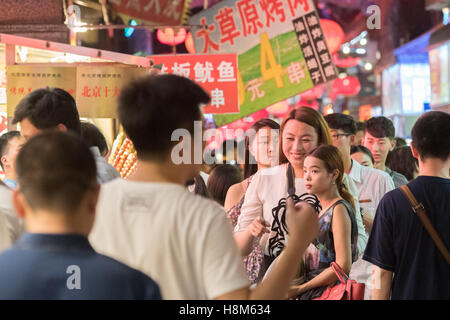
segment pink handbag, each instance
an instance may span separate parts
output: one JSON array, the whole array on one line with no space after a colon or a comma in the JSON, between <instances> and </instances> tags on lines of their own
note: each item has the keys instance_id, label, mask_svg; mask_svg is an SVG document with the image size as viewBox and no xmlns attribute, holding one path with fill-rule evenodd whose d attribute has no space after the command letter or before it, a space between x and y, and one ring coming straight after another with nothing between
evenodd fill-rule
<instances>
[{"instance_id":1,"label":"pink handbag","mask_svg":"<svg viewBox=\"0 0 450 320\"><path fill-rule=\"evenodd\" d=\"M361 283L357 283L355 280L351 280L340 267L337 263L333 262L332 261L331 266L333 270L339 279L340 283L334 286L329 286L323 293L321 297L314 299L315 300L364 300L365 284Z\"/></svg>"}]
</instances>

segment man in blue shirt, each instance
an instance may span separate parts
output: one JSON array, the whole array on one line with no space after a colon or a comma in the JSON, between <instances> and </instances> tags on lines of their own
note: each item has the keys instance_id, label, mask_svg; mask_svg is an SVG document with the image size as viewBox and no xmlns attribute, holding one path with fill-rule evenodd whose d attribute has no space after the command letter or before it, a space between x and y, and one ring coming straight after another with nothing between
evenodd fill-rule
<instances>
[{"instance_id":1,"label":"man in blue shirt","mask_svg":"<svg viewBox=\"0 0 450 320\"><path fill-rule=\"evenodd\" d=\"M18 215L25 218L25 227L28 233L24 234L14 246L0 254L0 299L161 299L159 288L148 276L113 259L95 252L87 238L93 226L97 201L100 187L96 180L96 166L93 157L86 146L77 136L57 131L48 131L33 138L26 143L17 157L16 166L20 190L14 190L13 203Z\"/></svg>"},{"instance_id":2,"label":"man in blue shirt","mask_svg":"<svg viewBox=\"0 0 450 320\"><path fill-rule=\"evenodd\" d=\"M450 267L430 236L419 218L413 211L409 202L400 189L395 189L385 195L378 206L372 230L363 258L375 265L372 282L374 286L372 291L373 299L450 299ZM412 130L412 141L411 148L413 155L419 162L419 176L407 185L418 202L422 203L431 222L446 247L450 248L450 133L450 114L436 111L430 111L421 116L415 124Z\"/></svg>"}]
</instances>

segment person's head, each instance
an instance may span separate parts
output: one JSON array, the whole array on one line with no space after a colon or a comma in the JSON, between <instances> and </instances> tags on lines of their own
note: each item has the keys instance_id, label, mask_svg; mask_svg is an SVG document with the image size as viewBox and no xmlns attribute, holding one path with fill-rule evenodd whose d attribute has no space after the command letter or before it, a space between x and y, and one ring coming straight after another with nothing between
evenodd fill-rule
<instances>
[{"instance_id":1,"label":"person's head","mask_svg":"<svg viewBox=\"0 0 450 320\"><path fill-rule=\"evenodd\" d=\"M88 147L98 147L101 155L104 157L108 154L108 146L106 140L104 136L98 127L89 122L83 121L81 123L81 137Z\"/></svg>"},{"instance_id":2,"label":"person's head","mask_svg":"<svg viewBox=\"0 0 450 320\"><path fill-rule=\"evenodd\" d=\"M356 132L356 125L354 120L351 116L340 113L334 113L327 115L324 117L327 123L330 128L331 136L333 143L333 145L337 147L344 156L350 156L350 148L354 141Z\"/></svg>"},{"instance_id":3,"label":"person's head","mask_svg":"<svg viewBox=\"0 0 450 320\"><path fill-rule=\"evenodd\" d=\"M418 174L418 163L417 159L413 157L411 149L409 146L401 146L403 147L396 148L390 153L386 164L390 169L395 171L405 176L409 181L415 178Z\"/></svg>"},{"instance_id":4,"label":"person's head","mask_svg":"<svg viewBox=\"0 0 450 320\"><path fill-rule=\"evenodd\" d=\"M82 140L74 134L55 131L48 131L31 138L23 147L19 153L16 162L16 168L20 189L14 192L13 202L17 212L21 216L26 218L26 225L29 230L33 228L33 223L43 215L52 217L55 221L65 221L86 236L90 231L94 221L95 211L99 190L99 186L96 179L96 166L93 156Z\"/></svg>"},{"instance_id":5,"label":"person's head","mask_svg":"<svg viewBox=\"0 0 450 320\"><path fill-rule=\"evenodd\" d=\"M207 186L210 197L223 206L225 202L226 195L229 188L233 185L242 181L242 174L239 166L225 164L216 166L212 171L208 179Z\"/></svg>"},{"instance_id":6,"label":"person's head","mask_svg":"<svg viewBox=\"0 0 450 320\"><path fill-rule=\"evenodd\" d=\"M319 199L321 194L327 193L330 189L334 189L338 192L340 196L348 202L354 207L354 202L353 198L350 194L343 182L344 166L341 153L340 153L339 149L331 145L321 145L309 152L304 161L304 177L306 187L309 193L318 195Z\"/></svg>"},{"instance_id":7,"label":"person's head","mask_svg":"<svg viewBox=\"0 0 450 320\"><path fill-rule=\"evenodd\" d=\"M18 153L22 145L22 139L19 131L10 131L0 136L0 164L5 174L5 177L16 181L15 165L15 161Z\"/></svg>"},{"instance_id":8,"label":"person's head","mask_svg":"<svg viewBox=\"0 0 450 320\"><path fill-rule=\"evenodd\" d=\"M245 137L245 152L244 177L245 179L256 173L259 165L260 168L267 168L276 165L278 161L278 137L280 126L278 123L273 120L265 118L266 119L261 119L254 123L250 129L250 134Z\"/></svg>"},{"instance_id":9,"label":"person's head","mask_svg":"<svg viewBox=\"0 0 450 320\"><path fill-rule=\"evenodd\" d=\"M179 142L171 139L175 130L179 129L188 135L181 138L190 140L191 152L190 164L180 164L183 168L183 173L187 175L186 182L199 174L201 164L194 164L194 121L202 121L201 105L206 104L210 101L210 97L198 84L187 78L175 75L165 74L163 75L151 75L133 81L121 91L118 102L118 116L126 134L132 141L139 160L154 162L162 164L172 162L171 156L172 150Z\"/></svg>"},{"instance_id":10,"label":"person's head","mask_svg":"<svg viewBox=\"0 0 450 320\"><path fill-rule=\"evenodd\" d=\"M20 123L20 127L21 135L27 140L47 129L57 129L63 131L70 130L80 135L80 124L79 115L75 101L69 93L59 88L47 88L33 91L24 97L17 106L14 113L13 124Z\"/></svg>"},{"instance_id":11,"label":"person's head","mask_svg":"<svg viewBox=\"0 0 450 320\"><path fill-rule=\"evenodd\" d=\"M415 158L418 158L420 167L420 162L426 162L428 158L438 159L444 162L449 162L450 152L450 114L438 111L430 111L420 116L414 125L411 132L412 140L411 144L412 152Z\"/></svg>"},{"instance_id":12,"label":"person's head","mask_svg":"<svg viewBox=\"0 0 450 320\"><path fill-rule=\"evenodd\" d=\"M366 121L365 126L365 131L364 146L368 148L371 152L374 158L376 168L384 169L384 168L388 154L391 151L395 148L395 129L391 120L385 117L381 116L382 117L373 117Z\"/></svg>"},{"instance_id":13,"label":"person's head","mask_svg":"<svg viewBox=\"0 0 450 320\"><path fill-rule=\"evenodd\" d=\"M281 164L289 162L295 168L303 168L303 162L308 152L322 144L332 144L329 128L322 115L317 111L308 107L301 107L292 110L285 118L282 123L280 129L279 155Z\"/></svg>"},{"instance_id":14,"label":"person's head","mask_svg":"<svg viewBox=\"0 0 450 320\"><path fill-rule=\"evenodd\" d=\"M399 148L405 146L407 146L407 143L405 139L400 137L395 137L394 139L396 142L395 148Z\"/></svg>"},{"instance_id":15,"label":"person's head","mask_svg":"<svg viewBox=\"0 0 450 320\"><path fill-rule=\"evenodd\" d=\"M355 122L356 126L356 131L355 138L353 142L353 145L361 145L363 144L364 136L364 123L360 121L356 121L358 122Z\"/></svg>"},{"instance_id":16,"label":"person's head","mask_svg":"<svg viewBox=\"0 0 450 320\"><path fill-rule=\"evenodd\" d=\"M373 168L374 164L374 159L369 149L361 145L357 145L359 146L352 146L351 149L351 158L359 163L364 166L367 166Z\"/></svg>"}]
</instances>

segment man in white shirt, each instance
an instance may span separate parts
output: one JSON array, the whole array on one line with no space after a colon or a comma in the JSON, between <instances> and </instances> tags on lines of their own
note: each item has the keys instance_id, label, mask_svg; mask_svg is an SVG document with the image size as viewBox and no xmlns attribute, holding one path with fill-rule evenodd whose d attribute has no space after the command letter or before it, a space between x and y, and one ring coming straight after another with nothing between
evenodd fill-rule
<instances>
[{"instance_id":1,"label":"man in white shirt","mask_svg":"<svg viewBox=\"0 0 450 320\"><path fill-rule=\"evenodd\" d=\"M318 227L317 217L313 208L305 204L295 210L290 198L287 217L292 242L284 249L284 254L271 276L253 290L249 290L249 282L242 263L242 259L233 237L231 226L223 209L212 201L190 193L184 185L200 173L201 164L193 163L195 121L202 121L200 105L208 103L210 98L202 88L187 78L168 74L149 76L135 81L122 91L119 100L118 115L125 131L137 151L137 170L128 180L117 179L102 186L95 224L90 236L90 241L95 249L147 274L158 283L164 299L285 299L291 281L300 267L301 256L312 239L317 235ZM181 146L172 138L176 129L183 131ZM184 159L180 162L175 161L176 157Z\"/></svg>"},{"instance_id":2,"label":"man in white shirt","mask_svg":"<svg viewBox=\"0 0 450 320\"><path fill-rule=\"evenodd\" d=\"M382 197L388 192L394 189L394 183L391 177L386 172L376 169L363 166L356 161L351 160L350 149L356 133L356 124L354 120L351 116L339 113L324 116L330 128L333 143L340 151L342 155L344 163L344 169L356 186L358 190L359 196L358 200L360 205L364 224L368 234L370 234L376 209ZM370 278L372 265L360 258L352 265L350 276L359 282L365 282L367 287L371 285ZM366 290L366 298L370 297L370 290ZM365 251L360 251L361 256Z\"/></svg>"}]
</instances>

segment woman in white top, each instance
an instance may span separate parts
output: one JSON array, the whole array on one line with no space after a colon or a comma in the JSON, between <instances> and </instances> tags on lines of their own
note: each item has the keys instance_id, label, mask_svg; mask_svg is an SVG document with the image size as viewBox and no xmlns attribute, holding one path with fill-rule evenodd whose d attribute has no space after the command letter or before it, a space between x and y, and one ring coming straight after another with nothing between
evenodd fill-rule
<instances>
[{"instance_id":1,"label":"woman in white top","mask_svg":"<svg viewBox=\"0 0 450 320\"><path fill-rule=\"evenodd\" d=\"M259 276L262 276L270 263L281 251L288 234L278 227L283 224L283 208L287 195L287 167L290 162L295 174L295 194L301 198L308 195L303 178L303 162L307 154L319 145L332 143L329 128L322 115L314 109L307 107L301 107L291 111L281 124L279 146L280 165L259 171L254 175L245 195L245 199L235 229L235 238L241 251L250 252L255 235L245 231L256 218L260 217L271 226L268 233L263 227L257 236L261 236L260 243L264 251L265 257ZM276 243L275 248L269 248L269 243Z\"/></svg>"}]
</instances>

